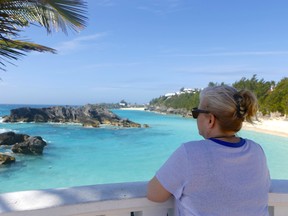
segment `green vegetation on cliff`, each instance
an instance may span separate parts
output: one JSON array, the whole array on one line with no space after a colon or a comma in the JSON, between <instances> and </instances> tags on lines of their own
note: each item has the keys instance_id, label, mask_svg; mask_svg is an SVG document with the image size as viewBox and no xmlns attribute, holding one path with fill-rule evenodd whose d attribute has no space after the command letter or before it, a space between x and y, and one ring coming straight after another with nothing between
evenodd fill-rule
<instances>
[{"instance_id":1,"label":"green vegetation on cliff","mask_svg":"<svg viewBox=\"0 0 288 216\"><path fill-rule=\"evenodd\" d=\"M164 96L162 96L158 98L152 99L149 104L153 106L161 106L170 107L175 109L179 109L184 108L188 110L190 110L194 107L198 106L199 102L199 96L200 90L198 90L192 93L185 93L168 97Z\"/></svg>"},{"instance_id":2,"label":"green vegetation on cliff","mask_svg":"<svg viewBox=\"0 0 288 216\"><path fill-rule=\"evenodd\" d=\"M252 91L257 96L259 103L259 108L260 112L264 115L276 112L278 112L282 115L288 116L288 77L285 77L277 83L274 81L266 81L263 79L258 79L256 75L254 75L249 79L243 77L242 79L233 83L232 86L239 90L242 89L248 89ZM184 108L188 110L187 111L194 107L197 107L199 103L199 97L200 89L197 89L191 93L185 93L180 91L182 94L176 94L172 96L161 96L150 101L150 106L161 106L170 107L176 109ZM216 83L210 82L208 86L223 85L226 83Z\"/></svg>"}]
</instances>

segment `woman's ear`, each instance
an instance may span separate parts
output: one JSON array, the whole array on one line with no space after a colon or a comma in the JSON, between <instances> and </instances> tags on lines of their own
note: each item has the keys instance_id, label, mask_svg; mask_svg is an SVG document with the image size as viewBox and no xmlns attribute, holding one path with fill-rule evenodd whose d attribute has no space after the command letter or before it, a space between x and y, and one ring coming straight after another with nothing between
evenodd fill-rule
<instances>
[{"instance_id":1,"label":"woman's ear","mask_svg":"<svg viewBox=\"0 0 288 216\"><path fill-rule=\"evenodd\" d=\"M216 120L215 116L214 115L210 113L209 115L209 119L208 128L213 128L215 124Z\"/></svg>"}]
</instances>

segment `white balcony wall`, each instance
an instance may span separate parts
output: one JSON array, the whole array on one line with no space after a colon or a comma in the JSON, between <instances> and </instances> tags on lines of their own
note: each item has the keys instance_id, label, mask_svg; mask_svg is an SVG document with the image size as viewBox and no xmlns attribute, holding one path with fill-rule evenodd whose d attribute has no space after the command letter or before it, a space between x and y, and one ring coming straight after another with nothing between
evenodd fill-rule
<instances>
[{"instance_id":1,"label":"white balcony wall","mask_svg":"<svg viewBox=\"0 0 288 216\"><path fill-rule=\"evenodd\" d=\"M130 183L125 183L109 184L86 186L67 188L29 191L6 193L0 195L0 216L49 216L53 215L58 216L168 216L173 216L173 198L164 203L155 203L145 199L147 182L132 182ZM273 180L271 190L269 196L270 216L288 216L288 180Z\"/></svg>"}]
</instances>

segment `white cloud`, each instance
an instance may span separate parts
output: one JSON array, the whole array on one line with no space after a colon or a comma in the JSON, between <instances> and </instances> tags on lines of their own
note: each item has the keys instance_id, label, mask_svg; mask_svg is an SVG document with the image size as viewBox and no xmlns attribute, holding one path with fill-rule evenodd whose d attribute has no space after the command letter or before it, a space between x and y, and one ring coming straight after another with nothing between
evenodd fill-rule
<instances>
[{"instance_id":1,"label":"white cloud","mask_svg":"<svg viewBox=\"0 0 288 216\"><path fill-rule=\"evenodd\" d=\"M115 6L115 2L111 0L97 0L97 1L96 5L100 6L105 7Z\"/></svg>"},{"instance_id":2,"label":"white cloud","mask_svg":"<svg viewBox=\"0 0 288 216\"><path fill-rule=\"evenodd\" d=\"M172 56L187 57L201 57L218 56L263 56L280 55L288 55L288 51L243 51L239 52L224 52L206 53L201 53L183 54L175 54Z\"/></svg>"},{"instance_id":3,"label":"white cloud","mask_svg":"<svg viewBox=\"0 0 288 216\"><path fill-rule=\"evenodd\" d=\"M107 32L100 32L102 33L98 33L91 35L90 35L79 37L74 39L74 41L92 41L97 40L106 36L107 34Z\"/></svg>"},{"instance_id":4,"label":"white cloud","mask_svg":"<svg viewBox=\"0 0 288 216\"><path fill-rule=\"evenodd\" d=\"M183 7L183 2L179 0L153 0L151 5L142 5L137 7L137 9L149 12L150 13L158 15L164 15L188 9L185 7Z\"/></svg>"},{"instance_id":5,"label":"white cloud","mask_svg":"<svg viewBox=\"0 0 288 216\"><path fill-rule=\"evenodd\" d=\"M214 74L223 75L227 75L227 73L239 73L244 71L247 72L259 72L260 69L242 65L210 65L208 66L194 66L180 67L176 68L176 71L182 72L197 73L202 74L200 75L207 74L205 75Z\"/></svg>"},{"instance_id":6,"label":"white cloud","mask_svg":"<svg viewBox=\"0 0 288 216\"><path fill-rule=\"evenodd\" d=\"M94 64L85 65L86 70L87 69L106 68L122 68L137 66L142 64L144 63L138 62L129 62L117 63L112 62L108 63L104 63Z\"/></svg>"},{"instance_id":7,"label":"white cloud","mask_svg":"<svg viewBox=\"0 0 288 216\"><path fill-rule=\"evenodd\" d=\"M96 33L96 34L79 37L69 41L65 41L58 45L58 47L56 47L56 49L59 53L60 54L66 54L72 51L74 51L82 48L87 47L87 43L88 41L90 46L91 44L91 42L97 41L101 38L105 37L107 34L106 32L102 32L100 33Z\"/></svg>"}]
</instances>

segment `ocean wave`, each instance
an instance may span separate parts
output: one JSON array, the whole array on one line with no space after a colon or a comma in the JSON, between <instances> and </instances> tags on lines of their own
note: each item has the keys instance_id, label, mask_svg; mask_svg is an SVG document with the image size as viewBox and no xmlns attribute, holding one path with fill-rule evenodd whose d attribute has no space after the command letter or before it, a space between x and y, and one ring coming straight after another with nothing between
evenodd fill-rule
<instances>
[{"instance_id":1,"label":"ocean wave","mask_svg":"<svg viewBox=\"0 0 288 216\"><path fill-rule=\"evenodd\" d=\"M47 124L58 125L83 125L81 123L67 122L47 122Z\"/></svg>"},{"instance_id":2,"label":"ocean wave","mask_svg":"<svg viewBox=\"0 0 288 216\"><path fill-rule=\"evenodd\" d=\"M3 128L0 128L0 133L11 132L17 133L17 131L15 130Z\"/></svg>"},{"instance_id":3,"label":"ocean wave","mask_svg":"<svg viewBox=\"0 0 288 216\"><path fill-rule=\"evenodd\" d=\"M0 133L3 133L13 131L9 129L0 128Z\"/></svg>"}]
</instances>

